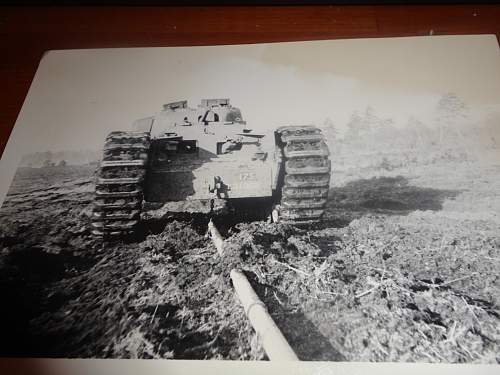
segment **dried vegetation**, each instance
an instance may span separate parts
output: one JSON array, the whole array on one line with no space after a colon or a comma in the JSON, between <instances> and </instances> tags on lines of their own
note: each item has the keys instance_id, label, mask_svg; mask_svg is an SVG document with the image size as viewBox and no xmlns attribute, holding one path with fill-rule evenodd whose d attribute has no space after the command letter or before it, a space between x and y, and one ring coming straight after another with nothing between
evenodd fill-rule
<instances>
[{"instance_id":1,"label":"dried vegetation","mask_svg":"<svg viewBox=\"0 0 500 375\"><path fill-rule=\"evenodd\" d=\"M218 224L227 229L226 258L219 259L200 222L170 221L160 230L139 242L103 246L91 237L88 228L92 194L92 169L67 166L20 170L0 214L0 287L7 306L1 314L4 336L1 355L25 356L208 359L261 359L266 358L230 286L228 271L233 267L242 267L301 360L464 362L499 363L500 344L500 279L497 272L500 262L499 223L500 183L498 166L451 161L408 169L375 167L364 173L345 166L336 170L324 225L306 229L256 222L229 226L221 220Z\"/></svg>"}]
</instances>

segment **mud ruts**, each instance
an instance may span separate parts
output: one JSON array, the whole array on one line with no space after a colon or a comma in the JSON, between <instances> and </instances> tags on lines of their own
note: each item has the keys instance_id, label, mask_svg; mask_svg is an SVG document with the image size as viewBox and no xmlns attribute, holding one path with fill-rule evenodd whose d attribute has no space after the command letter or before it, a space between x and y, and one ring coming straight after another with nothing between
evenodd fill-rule
<instances>
[{"instance_id":1,"label":"mud ruts","mask_svg":"<svg viewBox=\"0 0 500 375\"><path fill-rule=\"evenodd\" d=\"M291 126L289 127L282 127L277 130L283 159L281 163L283 172L282 179L283 185L280 206L280 220L285 223L296 224L308 224L320 221L325 209L329 189L331 166L328 147L324 136L318 128L311 126Z\"/></svg>"},{"instance_id":2,"label":"mud ruts","mask_svg":"<svg viewBox=\"0 0 500 375\"><path fill-rule=\"evenodd\" d=\"M150 144L150 138L149 133L116 131L109 134L105 142L102 162L97 172L95 198L92 223L94 235L105 237L117 237L132 234L140 220L140 216L143 197L143 183L145 178Z\"/></svg>"}]
</instances>

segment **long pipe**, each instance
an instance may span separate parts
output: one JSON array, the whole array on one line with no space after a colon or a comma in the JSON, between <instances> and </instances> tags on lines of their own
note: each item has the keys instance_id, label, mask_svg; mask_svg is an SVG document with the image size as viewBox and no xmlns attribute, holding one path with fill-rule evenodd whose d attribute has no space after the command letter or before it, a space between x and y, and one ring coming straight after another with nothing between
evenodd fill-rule
<instances>
[{"instance_id":1,"label":"long pipe","mask_svg":"<svg viewBox=\"0 0 500 375\"><path fill-rule=\"evenodd\" d=\"M220 233L213 223L211 219L208 224L208 229L210 233L210 236L217 250L218 254L222 257L224 254L224 240Z\"/></svg>"},{"instance_id":2,"label":"long pipe","mask_svg":"<svg viewBox=\"0 0 500 375\"><path fill-rule=\"evenodd\" d=\"M259 298L246 277L240 270L234 269L230 273L234 288L242 304L247 317L260 338L263 347L267 355L270 360L287 361L299 361L297 356L276 324L270 315L265 305ZM219 255L223 256L224 252L224 240L217 229L214 224L210 220L208 227L212 240L217 249Z\"/></svg>"}]
</instances>

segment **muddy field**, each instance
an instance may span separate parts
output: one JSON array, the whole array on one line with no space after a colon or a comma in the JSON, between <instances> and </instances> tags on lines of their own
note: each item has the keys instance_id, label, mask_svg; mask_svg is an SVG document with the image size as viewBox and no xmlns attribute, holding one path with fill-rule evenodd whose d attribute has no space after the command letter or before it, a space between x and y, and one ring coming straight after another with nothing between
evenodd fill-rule
<instances>
[{"instance_id":1,"label":"muddy field","mask_svg":"<svg viewBox=\"0 0 500 375\"><path fill-rule=\"evenodd\" d=\"M500 167L493 164L454 160L408 168L390 167L353 169L339 163L333 176L326 219L321 226L303 229L260 221L229 224L223 217L214 219L227 238L227 257L221 261L206 234L206 221L169 220L138 242L102 246L89 232L93 185L93 167L20 168L0 212L0 289L4 303L0 313L2 356L209 359L266 359L263 351L232 290L227 273L233 266L243 269L301 360L345 361L403 361L500 363Z\"/></svg>"}]
</instances>

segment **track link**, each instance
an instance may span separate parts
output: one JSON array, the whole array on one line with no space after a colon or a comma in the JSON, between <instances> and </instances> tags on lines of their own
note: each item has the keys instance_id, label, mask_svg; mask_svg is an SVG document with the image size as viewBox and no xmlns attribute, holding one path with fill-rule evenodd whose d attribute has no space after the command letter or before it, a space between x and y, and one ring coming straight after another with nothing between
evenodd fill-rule
<instances>
[{"instance_id":1,"label":"track link","mask_svg":"<svg viewBox=\"0 0 500 375\"><path fill-rule=\"evenodd\" d=\"M330 180L331 164L329 158L330 154L321 130L312 126L290 126L277 129L283 158L282 165L284 174L281 193L280 212L280 221L296 225L315 223L321 221L327 201Z\"/></svg>"},{"instance_id":2,"label":"track link","mask_svg":"<svg viewBox=\"0 0 500 375\"><path fill-rule=\"evenodd\" d=\"M143 184L146 172L150 142L149 133L137 132L126 132L121 131L109 133L105 142L102 161L97 172L96 185L92 221L92 233L96 236L106 238L117 238L132 234L139 222L143 198Z\"/></svg>"}]
</instances>

